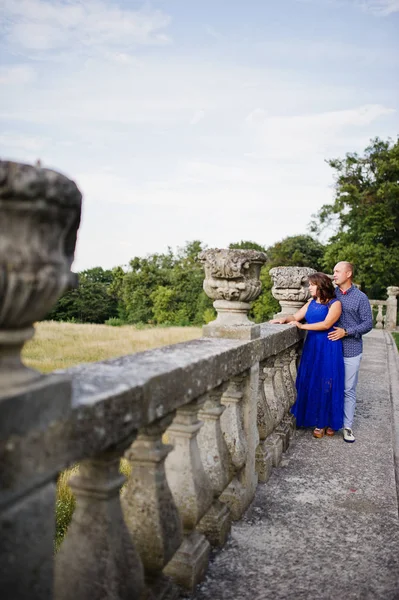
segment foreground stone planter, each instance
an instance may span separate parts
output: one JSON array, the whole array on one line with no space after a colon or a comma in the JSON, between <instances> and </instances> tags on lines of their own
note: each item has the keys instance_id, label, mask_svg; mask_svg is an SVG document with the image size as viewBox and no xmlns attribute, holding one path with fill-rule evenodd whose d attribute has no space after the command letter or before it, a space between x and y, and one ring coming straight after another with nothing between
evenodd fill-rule
<instances>
[{"instance_id":1,"label":"foreground stone planter","mask_svg":"<svg viewBox=\"0 0 399 600\"><path fill-rule=\"evenodd\" d=\"M71 271L81 210L81 195L74 182L54 171L17 163L0 161L0 391L0 395L7 390L24 384L38 378L39 374L23 365L19 356L24 343L33 336L33 323L45 316L65 289L69 286L76 285L76 276Z\"/></svg>"}]
</instances>

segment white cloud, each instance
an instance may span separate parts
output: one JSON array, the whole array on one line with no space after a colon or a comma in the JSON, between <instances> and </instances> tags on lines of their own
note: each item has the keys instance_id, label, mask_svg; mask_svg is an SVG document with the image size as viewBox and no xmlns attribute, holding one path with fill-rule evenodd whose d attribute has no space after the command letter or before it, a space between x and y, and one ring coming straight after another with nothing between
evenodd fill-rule
<instances>
[{"instance_id":1,"label":"white cloud","mask_svg":"<svg viewBox=\"0 0 399 600\"><path fill-rule=\"evenodd\" d=\"M0 0L0 7L3 17L3 30L10 47L29 54L65 51L71 54L105 48L131 48L135 45L163 44L169 41L166 30L170 22L170 17L159 10L144 9L138 10L120 8L116 5L110 5L102 0L68 1L54 0Z\"/></svg>"},{"instance_id":2,"label":"white cloud","mask_svg":"<svg viewBox=\"0 0 399 600\"><path fill-rule=\"evenodd\" d=\"M307 66L323 64L324 68L327 60L331 64L336 64L341 66L343 62L347 65L349 61L354 61L357 67L373 67L382 65L398 65L399 57L394 53L389 52L381 45L370 44L356 40L351 41L337 40L331 36L316 37L312 39L305 39L293 36L288 44L285 39L269 39L255 42L256 50L267 56L273 56L274 60L280 60L291 61L294 53L296 61L306 61Z\"/></svg>"},{"instance_id":3,"label":"white cloud","mask_svg":"<svg viewBox=\"0 0 399 600\"><path fill-rule=\"evenodd\" d=\"M368 12L377 16L388 16L394 13L399 12L399 0L360 0L358 3L362 9Z\"/></svg>"},{"instance_id":4,"label":"white cloud","mask_svg":"<svg viewBox=\"0 0 399 600\"><path fill-rule=\"evenodd\" d=\"M205 116L205 112L203 110L199 110L195 112L190 121L190 125L195 125L199 123L204 117Z\"/></svg>"},{"instance_id":5,"label":"white cloud","mask_svg":"<svg viewBox=\"0 0 399 600\"><path fill-rule=\"evenodd\" d=\"M310 3L319 5L323 3L325 5L344 9L350 6L354 6L376 16L388 16L399 11L399 0L296 0L297 2L304 3Z\"/></svg>"},{"instance_id":6,"label":"white cloud","mask_svg":"<svg viewBox=\"0 0 399 600\"><path fill-rule=\"evenodd\" d=\"M13 89L6 90L0 99L0 117L42 124L71 123L73 127L103 124L145 125L169 128L178 125L185 126L201 122L201 134L206 135L205 126L215 135L222 130L224 139L240 126L242 119L258 105L265 114L273 115L280 111L287 113L312 111L321 104L328 107L352 101L353 92L345 86L311 85L297 76L287 77L281 70L226 64L212 64L192 58L171 57L166 65L153 57L142 57L138 60L127 60L122 52L121 60L114 59L106 61L93 58L86 62L72 65L71 69L53 69L50 74L41 69L41 85L29 87L29 94L17 95Z\"/></svg>"},{"instance_id":7,"label":"white cloud","mask_svg":"<svg viewBox=\"0 0 399 600\"><path fill-rule=\"evenodd\" d=\"M33 82L36 76L35 70L31 67L27 65L16 65L12 66L0 66L0 85L13 86L18 85L22 85Z\"/></svg>"},{"instance_id":8,"label":"white cloud","mask_svg":"<svg viewBox=\"0 0 399 600\"><path fill-rule=\"evenodd\" d=\"M308 160L309 156L320 154L327 155L328 151L337 145L341 146L356 129L360 130L381 118L396 113L395 109L379 105L364 105L356 108L350 109L284 117L274 116L267 116L265 112L258 108L253 110L244 120L253 131L265 153L265 156L284 159Z\"/></svg>"},{"instance_id":9,"label":"white cloud","mask_svg":"<svg viewBox=\"0 0 399 600\"><path fill-rule=\"evenodd\" d=\"M20 134L13 132L5 132L0 135L0 147L3 146L7 148L22 150L27 152L38 151L44 148L44 146L49 142L48 138L37 136L29 136Z\"/></svg>"}]
</instances>

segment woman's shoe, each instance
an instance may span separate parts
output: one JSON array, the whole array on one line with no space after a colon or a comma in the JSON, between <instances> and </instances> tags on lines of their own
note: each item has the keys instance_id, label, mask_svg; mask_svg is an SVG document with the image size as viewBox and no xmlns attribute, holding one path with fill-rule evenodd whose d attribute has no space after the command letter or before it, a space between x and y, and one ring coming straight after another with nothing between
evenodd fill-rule
<instances>
[{"instance_id":1,"label":"woman's shoe","mask_svg":"<svg viewBox=\"0 0 399 600\"><path fill-rule=\"evenodd\" d=\"M331 437L334 436L335 432L336 431L331 428L332 427L327 427L326 431L326 435Z\"/></svg>"},{"instance_id":2,"label":"woman's shoe","mask_svg":"<svg viewBox=\"0 0 399 600\"><path fill-rule=\"evenodd\" d=\"M323 437L325 432L324 428L320 429L321 428L315 428L313 431L313 437L317 438L321 438Z\"/></svg>"}]
</instances>

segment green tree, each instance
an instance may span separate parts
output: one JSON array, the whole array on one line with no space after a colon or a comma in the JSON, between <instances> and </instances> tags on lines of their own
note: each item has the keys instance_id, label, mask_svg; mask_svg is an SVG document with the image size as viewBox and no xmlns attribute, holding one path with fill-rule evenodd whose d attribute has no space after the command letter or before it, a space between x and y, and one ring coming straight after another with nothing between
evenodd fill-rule
<instances>
[{"instance_id":1,"label":"green tree","mask_svg":"<svg viewBox=\"0 0 399 600\"><path fill-rule=\"evenodd\" d=\"M309 235L299 235L287 237L271 246L267 250L268 262L271 266L270 268L277 266L305 266L313 268L317 271L321 271L323 267L323 260L325 248L320 242Z\"/></svg>"},{"instance_id":2,"label":"green tree","mask_svg":"<svg viewBox=\"0 0 399 600\"><path fill-rule=\"evenodd\" d=\"M152 309L154 317L154 321L158 324L175 324L176 316L178 309L178 301L176 292L172 287L158 286L151 295L151 298L153 305Z\"/></svg>"},{"instance_id":3,"label":"green tree","mask_svg":"<svg viewBox=\"0 0 399 600\"><path fill-rule=\"evenodd\" d=\"M170 248L166 254L154 254L143 258L135 257L130 263L129 271L122 276L122 283L118 280L115 284L121 302L120 313L126 315L128 321L132 323L143 322L154 322L158 324L179 325L202 324L207 317L212 304L203 291L204 270L198 259L198 255L204 248L199 240L186 243L184 247L178 249L174 256Z\"/></svg>"},{"instance_id":4,"label":"green tree","mask_svg":"<svg viewBox=\"0 0 399 600\"><path fill-rule=\"evenodd\" d=\"M311 231L318 233L328 227L332 233L325 252L323 264L330 273L335 263L344 259L355 264L355 279L371 298L384 297L386 286L397 285L399 278L399 142L385 141L375 138L360 157L357 153L348 153L344 159L329 160L328 164L335 170L335 198L333 202L322 207L310 225Z\"/></svg>"},{"instance_id":5,"label":"green tree","mask_svg":"<svg viewBox=\"0 0 399 600\"><path fill-rule=\"evenodd\" d=\"M229 245L229 249L251 249L259 251L266 252L266 248L263 246L255 242L251 241L239 241L241 242L231 243Z\"/></svg>"},{"instance_id":6,"label":"green tree","mask_svg":"<svg viewBox=\"0 0 399 600\"><path fill-rule=\"evenodd\" d=\"M68 321L74 321L84 323L102 323L109 318L118 316L118 302L116 296L108 292L109 287L113 279L113 275L111 270L105 270L100 267L96 267L91 269L85 270L79 273L79 286L75 289L68 290L61 296L54 307L46 317L47 320Z\"/></svg>"},{"instance_id":7,"label":"green tree","mask_svg":"<svg viewBox=\"0 0 399 600\"><path fill-rule=\"evenodd\" d=\"M183 247L178 249L176 260L172 274L171 283L176 293L178 300L178 311L174 321L176 325L192 324L199 325L204 324L204 313L212 308L212 300L208 298L203 290L204 272L203 266L198 259L199 253L206 248L198 239L188 243Z\"/></svg>"},{"instance_id":8,"label":"green tree","mask_svg":"<svg viewBox=\"0 0 399 600\"><path fill-rule=\"evenodd\" d=\"M112 269L112 280L107 290L108 294L116 299L117 303L118 318L123 321L127 321L127 314L125 305L123 301L123 287L125 274L126 274L124 270L120 265Z\"/></svg>"},{"instance_id":9,"label":"green tree","mask_svg":"<svg viewBox=\"0 0 399 600\"><path fill-rule=\"evenodd\" d=\"M153 254L144 258L136 257L131 260L129 264L129 270L124 276L120 293L121 297L122 309L130 323L148 323L154 321L153 303L152 294L159 286L170 287L171 273L174 263L173 252L169 249L167 254Z\"/></svg>"}]
</instances>

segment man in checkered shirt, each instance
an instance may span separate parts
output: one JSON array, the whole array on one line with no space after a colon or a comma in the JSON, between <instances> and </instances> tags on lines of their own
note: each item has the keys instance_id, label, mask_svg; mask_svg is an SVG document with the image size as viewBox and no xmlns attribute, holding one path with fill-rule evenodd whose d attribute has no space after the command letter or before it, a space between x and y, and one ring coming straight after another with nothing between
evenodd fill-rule
<instances>
[{"instance_id":1,"label":"man in checkered shirt","mask_svg":"<svg viewBox=\"0 0 399 600\"><path fill-rule=\"evenodd\" d=\"M342 304L342 313L333 332L328 334L328 338L333 341L342 339L345 369L344 414L344 441L351 443L356 441L352 429L356 403L356 388L362 353L362 336L371 330L373 325L371 307L366 295L352 284L354 269L351 263L344 261L336 264L333 277L336 284L336 296Z\"/></svg>"}]
</instances>

